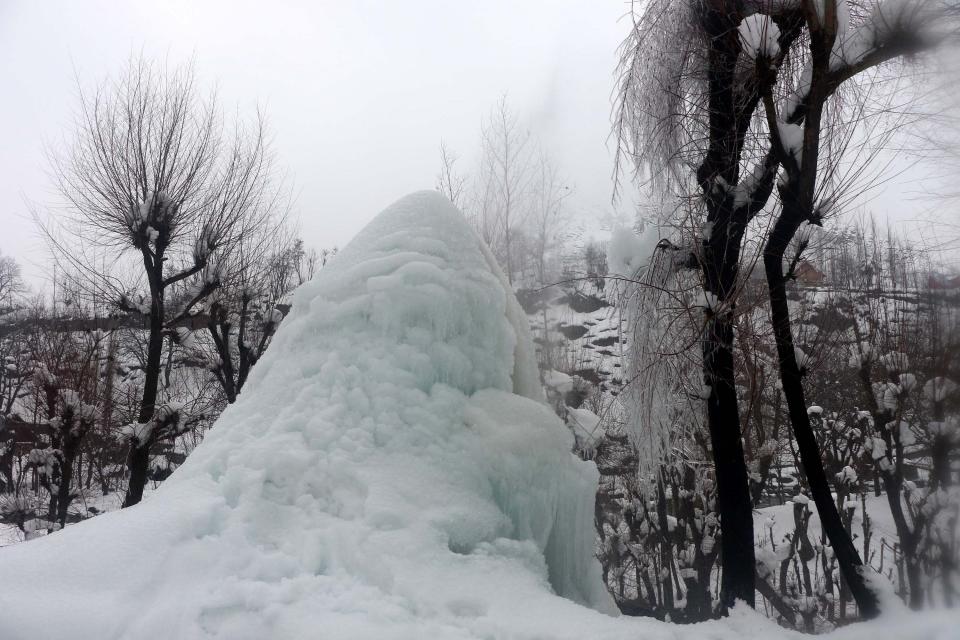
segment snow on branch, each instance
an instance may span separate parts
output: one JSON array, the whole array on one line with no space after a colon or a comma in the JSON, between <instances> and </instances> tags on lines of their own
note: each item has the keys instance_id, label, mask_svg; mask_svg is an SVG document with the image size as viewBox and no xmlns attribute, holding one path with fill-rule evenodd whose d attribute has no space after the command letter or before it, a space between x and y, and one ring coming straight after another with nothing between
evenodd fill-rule
<instances>
[{"instance_id":1,"label":"snow on branch","mask_svg":"<svg viewBox=\"0 0 960 640\"><path fill-rule=\"evenodd\" d=\"M762 14L754 14L743 19L738 28L738 32L743 51L748 56L754 59L763 58L772 59L777 57L780 52L779 42L780 30L769 16Z\"/></svg>"},{"instance_id":2,"label":"snow on branch","mask_svg":"<svg viewBox=\"0 0 960 640\"><path fill-rule=\"evenodd\" d=\"M761 210L766 203L772 190L779 164L772 148L765 156L763 161L755 165L751 171L744 175L733 190L733 204L735 209L744 210L749 219Z\"/></svg>"}]
</instances>

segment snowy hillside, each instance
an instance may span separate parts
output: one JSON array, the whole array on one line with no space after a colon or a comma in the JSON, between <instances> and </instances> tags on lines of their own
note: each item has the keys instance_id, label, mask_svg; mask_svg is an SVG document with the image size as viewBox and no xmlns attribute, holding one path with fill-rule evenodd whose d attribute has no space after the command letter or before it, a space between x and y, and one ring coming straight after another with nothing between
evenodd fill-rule
<instances>
[{"instance_id":1,"label":"snowy hillside","mask_svg":"<svg viewBox=\"0 0 960 640\"><path fill-rule=\"evenodd\" d=\"M618 304L620 295L615 282L598 277L571 276L558 284L539 289L519 289L516 296L527 315L548 400L574 434L577 441L575 450L581 457L590 458L605 429L622 419L617 397L626 384L624 373L625 357L629 350L624 317Z\"/></svg>"},{"instance_id":2,"label":"snowy hillside","mask_svg":"<svg viewBox=\"0 0 960 640\"><path fill-rule=\"evenodd\" d=\"M200 446L160 489L138 506L85 521L56 534L0 550L0 581L18 588L0 590L0 639L227 638L691 638L800 637L751 612L738 610L727 620L688 627L613 616L593 555L593 500L598 477L594 467L571 456L571 433L543 402L526 318L489 255L457 211L440 195L425 191L404 198L383 212L313 281L298 290L292 311L237 402L229 407ZM957 614L927 613L921 619L904 616L838 631L836 638L955 638Z\"/></svg>"},{"instance_id":3,"label":"snowy hillside","mask_svg":"<svg viewBox=\"0 0 960 640\"><path fill-rule=\"evenodd\" d=\"M603 391L616 395L623 384L622 359L627 350L622 315L617 305L617 292L597 287L597 282L591 279L581 278L569 283L564 283L539 291L519 291L518 296L527 314L535 342L543 353L542 360L556 370L577 376Z\"/></svg>"}]
</instances>

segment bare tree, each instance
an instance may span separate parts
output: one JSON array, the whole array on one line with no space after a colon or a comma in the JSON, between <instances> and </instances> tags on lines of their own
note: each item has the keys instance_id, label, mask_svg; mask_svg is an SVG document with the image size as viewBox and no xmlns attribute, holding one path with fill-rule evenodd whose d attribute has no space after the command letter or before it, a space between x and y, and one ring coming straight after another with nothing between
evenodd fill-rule
<instances>
[{"instance_id":1,"label":"bare tree","mask_svg":"<svg viewBox=\"0 0 960 640\"><path fill-rule=\"evenodd\" d=\"M276 229L260 238L242 242L237 246L223 271L222 286L210 298L206 319L206 328L212 343L213 352L204 357L223 390L227 403L233 403L242 389L252 368L267 349L289 306L285 301L287 294L312 276L320 257L314 250L306 251L300 239L286 240L280 230ZM188 329L179 329L181 338L189 336ZM281 241L272 243L278 236Z\"/></svg>"},{"instance_id":2,"label":"bare tree","mask_svg":"<svg viewBox=\"0 0 960 640\"><path fill-rule=\"evenodd\" d=\"M515 243L520 224L527 213L525 203L527 199L533 172L530 133L523 128L518 117L510 108L504 95L491 112L481 131L482 152L476 208L477 224L483 237L501 261L508 279L512 282L516 269Z\"/></svg>"},{"instance_id":3,"label":"bare tree","mask_svg":"<svg viewBox=\"0 0 960 640\"><path fill-rule=\"evenodd\" d=\"M806 478L821 518L822 527L833 546L841 571L863 615L870 617L878 611L876 596L867 587L860 569L862 562L843 523L833 498L807 408L802 381L806 366L794 343L786 287L810 239L800 236L790 263L784 270L784 256L804 224L822 225L845 185L836 178L837 167L847 143L837 122L864 120L862 101L871 99L861 90L859 104L847 111L842 104L830 102L845 83L890 60L926 49L932 44L927 32L931 20L951 17L944 6L941 11L931 10L931 3L906 9L899 3L877 3L852 25L847 3L828 0L820 4L803 3L803 17L806 37L795 45L791 55L806 61L802 78L782 100L775 99L776 76L770 65L771 52L763 45L755 51L756 75L760 88L769 138L768 161L782 168L782 176L777 186L780 207L764 247L764 264L769 290L772 323L779 362L781 381ZM753 24L769 33L777 28L773 18L759 14Z\"/></svg>"},{"instance_id":4,"label":"bare tree","mask_svg":"<svg viewBox=\"0 0 960 640\"><path fill-rule=\"evenodd\" d=\"M19 264L12 257L0 255L0 314L8 312L14 308L17 296L23 292L24 287Z\"/></svg>"},{"instance_id":5,"label":"bare tree","mask_svg":"<svg viewBox=\"0 0 960 640\"><path fill-rule=\"evenodd\" d=\"M459 156L448 147L442 140L440 145L441 163L441 171L436 177L436 189L448 198L460 211L465 211L467 193L466 189L467 183L466 177L457 173L456 166Z\"/></svg>"},{"instance_id":6,"label":"bare tree","mask_svg":"<svg viewBox=\"0 0 960 640\"><path fill-rule=\"evenodd\" d=\"M130 476L124 506L139 503L147 478L151 446L180 434L179 416L157 400L166 332L183 320L221 284L217 256L228 253L243 238L265 225L276 205L278 192L272 187L273 171L261 116L249 126L225 130L215 94L201 96L192 67L161 69L142 59L136 59L116 79L101 85L91 93L81 92L79 114L72 143L65 151L52 154L53 171L65 206L57 228L45 227L60 259L86 272L98 290L110 293L124 312L144 316L148 331L142 394L136 425L131 431ZM78 245L96 247L113 268L111 274L79 256ZM145 295L129 293L137 283L145 283ZM137 276L124 278L124 266Z\"/></svg>"},{"instance_id":7,"label":"bare tree","mask_svg":"<svg viewBox=\"0 0 960 640\"><path fill-rule=\"evenodd\" d=\"M704 293L701 343L703 378L707 400L707 422L717 483L718 510L723 528L721 540L723 564L721 606L730 607L737 599L754 604L754 565L752 505L741 437L734 369L734 311L740 288L741 249L747 225L763 206L773 186L775 172L763 166L744 181L738 197L732 187L741 182L741 159L760 96L753 82L739 89L737 66L740 48L736 30L742 14L738 3L648 2L622 52L620 107L614 127L624 153L632 155L638 170L650 169L664 193L675 193L692 205L676 209L691 218L679 221L683 242L701 276ZM789 38L796 39L798 32L786 29ZM694 222L699 217L706 218L701 226ZM699 189L700 199L689 194Z\"/></svg>"},{"instance_id":8,"label":"bare tree","mask_svg":"<svg viewBox=\"0 0 960 640\"><path fill-rule=\"evenodd\" d=\"M569 186L564 185L557 168L549 156L541 152L534 167L531 188L532 195L527 223L529 227L533 246L532 251L537 284L542 287L548 285L548 261L551 253L561 246L564 239L565 219L564 201L572 194Z\"/></svg>"}]
</instances>

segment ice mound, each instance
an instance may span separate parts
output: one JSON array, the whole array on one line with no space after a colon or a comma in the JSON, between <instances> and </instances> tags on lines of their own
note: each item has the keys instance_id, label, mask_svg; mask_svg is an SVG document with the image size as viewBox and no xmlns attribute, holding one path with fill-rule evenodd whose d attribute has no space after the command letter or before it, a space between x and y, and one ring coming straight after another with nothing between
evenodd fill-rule
<instances>
[{"instance_id":1,"label":"ice mound","mask_svg":"<svg viewBox=\"0 0 960 640\"><path fill-rule=\"evenodd\" d=\"M541 400L526 320L487 251L456 209L437 193L421 192L406 197L381 213L316 279L296 292L293 309L236 404L227 409L205 441L159 490L134 508L97 517L54 535L0 550L0 638L138 639L449 638L737 638L781 635L776 625L752 612L739 611L730 620L680 628L649 620L617 618L599 612L610 608L593 555L592 515L596 470L570 455L571 435ZM871 639L934 636L950 619L931 615L905 624L869 625Z\"/></svg>"},{"instance_id":2,"label":"ice mound","mask_svg":"<svg viewBox=\"0 0 960 640\"><path fill-rule=\"evenodd\" d=\"M376 218L319 276L296 293L291 312L237 403L229 408L184 466L140 506L85 522L62 533L0 551L0 576L24 586L15 592L3 589L0 638L54 637L221 638L326 637L455 635L463 620L497 618L502 607L519 608L535 593L552 600L551 589L580 602L605 606L597 565L591 560L593 468L571 458L569 433L539 400L541 392L525 317L488 254L457 210L438 193L424 192L405 197Z\"/></svg>"}]
</instances>

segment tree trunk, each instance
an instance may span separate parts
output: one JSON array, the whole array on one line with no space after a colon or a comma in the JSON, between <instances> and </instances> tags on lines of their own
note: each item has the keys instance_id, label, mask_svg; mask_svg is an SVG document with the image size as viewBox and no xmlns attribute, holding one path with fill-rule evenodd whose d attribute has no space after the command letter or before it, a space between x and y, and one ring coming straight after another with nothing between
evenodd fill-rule
<instances>
[{"instance_id":1,"label":"tree trunk","mask_svg":"<svg viewBox=\"0 0 960 640\"><path fill-rule=\"evenodd\" d=\"M923 591L922 574L920 570L920 560L917 556L918 541L916 533L907 520L901 500L903 489L902 474L887 471L882 473L883 480L888 502L897 532L900 549L910 594L909 603L911 607L917 609L923 605Z\"/></svg>"},{"instance_id":2,"label":"tree trunk","mask_svg":"<svg viewBox=\"0 0 960 640\"><path fill-rule=\"evenodd\" d=\"M660 558L662 569L661 583L663 591L663 604L665 612L672 617L675 615L674 590L671 570L673 562L667 513L667 502L664 487L664 469L661 467L657 485L657 510L658 526L660 530Z\"/></svg>"},{"instance_id":3,"label":"tree trunk","mask_svg":"<svg viewBox=\"0 0 960 640\"><path fill-rule=\"evenodd\" d=\"M69 442L64 444L63 449L63 458L61 466L61 476L57 494L57 506L56 521L62 529L66 523L66 519L70 502L70 491L73 480L74 470L74 464L79 443L77 442Z\"/></svg>"},{"instance_id":4,"label":"tree trunk","mask_svg":"<svg viewBox=\"0 0 960 640\"><path fill-rule=\"evenodd\" d=\"M950 456L952 445L951 438L943 435L937 435L931 443L931 487L934 491L949 488L952 483L952 476L950 464ZM933 403L932 412L933 421L943 422L945 418L944 401L940 400Z\"/></svg>"},{"instance_id":5,"label":"tree trunk","mask_svg":"<svg viewBox=\"0 0 960 640\"><path fill-rule=\"evenodd\" d=\"M862 615L866 618L875 617L879 612L877 597L866 585L862 562L850 536L845 529L833 500L815 436L811 427L793 340L783 267L783 254L796 229L791 223L784 222L785 214L775 226L764 253L764 262L771 306L771 318L777 350L783 392L787 402L790 421L798 447L800 461L821 520L822 527L834 550L840 572L847 583Z\"/></svg>"},{"instance_id":6,"label":"tree trunk","mask_svg":"<svg viewBox=\"0 0 960 640\"><path fill-rule=\"evenodd\" d=\"M731 318L716 316L708 322L703 348L703 364L705 377L710 387L707 416L717 483L717 501L721 524L721 545L722 563L721 606L723 610L729 609L739 599L753 607L755 602L754 567L755 563L752 503L740 432L739 415L734 377L734 362L732 349L733 331Z\"/></svg>"},{"instance_id":7,"label":"tree trunk","mask_svg":"<svg viewBox=\"0 0 960 640\"><path fill-rule=\"evenodd\" d=\"M737 31L740 16L724 3L705 3L700 14L701 25L709 39L707 80L708 84L709 150L697 171L697 181L704 196L712 231L703 241L702 265L705 291L714 295L718 309L709 309L702 345L704 383L711 386L706 410L717 484L717 505L721 523L722 578L720 593L720 613L724 613L739 599L753 607L755 600L755 560L751 495L743 449L734 374L733 341L733 307L737 294L736 288L742 238L749 216L748 210L734 210L734 201L727 191L716 188L720 180L729 185L737 184L740 154L749 117L739 117L753 109L744 110L735 98L736 73L740 47Z\"/></svg>"},{"instance_id":8,"label":"tree trunk","mask_svg":"<svg viewBox=\"0 0 960 640\"><path fill-rule=\"evenodd\" d=\"M153 418L156 406L162 362L163 341L163 296L162 287L154 291L151 309L147 358L145 373L143 394L138 417L138 423L145 424ZM124 509L137 503L141 500L148 477L150 440L148 437L145 443L132 442L128 460L129 481L123 505ZM161 277L161 273L153 275L158 281Z\"/></svg>"},{"instance_id":9,"label":"tree trunk","mask_svg":"<svg viewBox=\"0 0 960 640\"><path fill-rule=\"evenodd\" d=\"M128 460L128 469L130 473L127 492L122 506L125 508L136 504L142 500L144 489L148 479L149 463L149 447L132 447L130 453Z\"/></svg>"},{"instance_id":10,"label":"tree trunk","mask_svg":"<svg viewBox=\"0 0 960 640\"><path fill-rule=\"evenodd\" d=\"M9 493L13 491L14 483L13 465L15 444L15 440L12 436L8 439L0 440L0 476L2 476L3 485L2 490L3 493Z\"/></svg>"}]
</instances>

